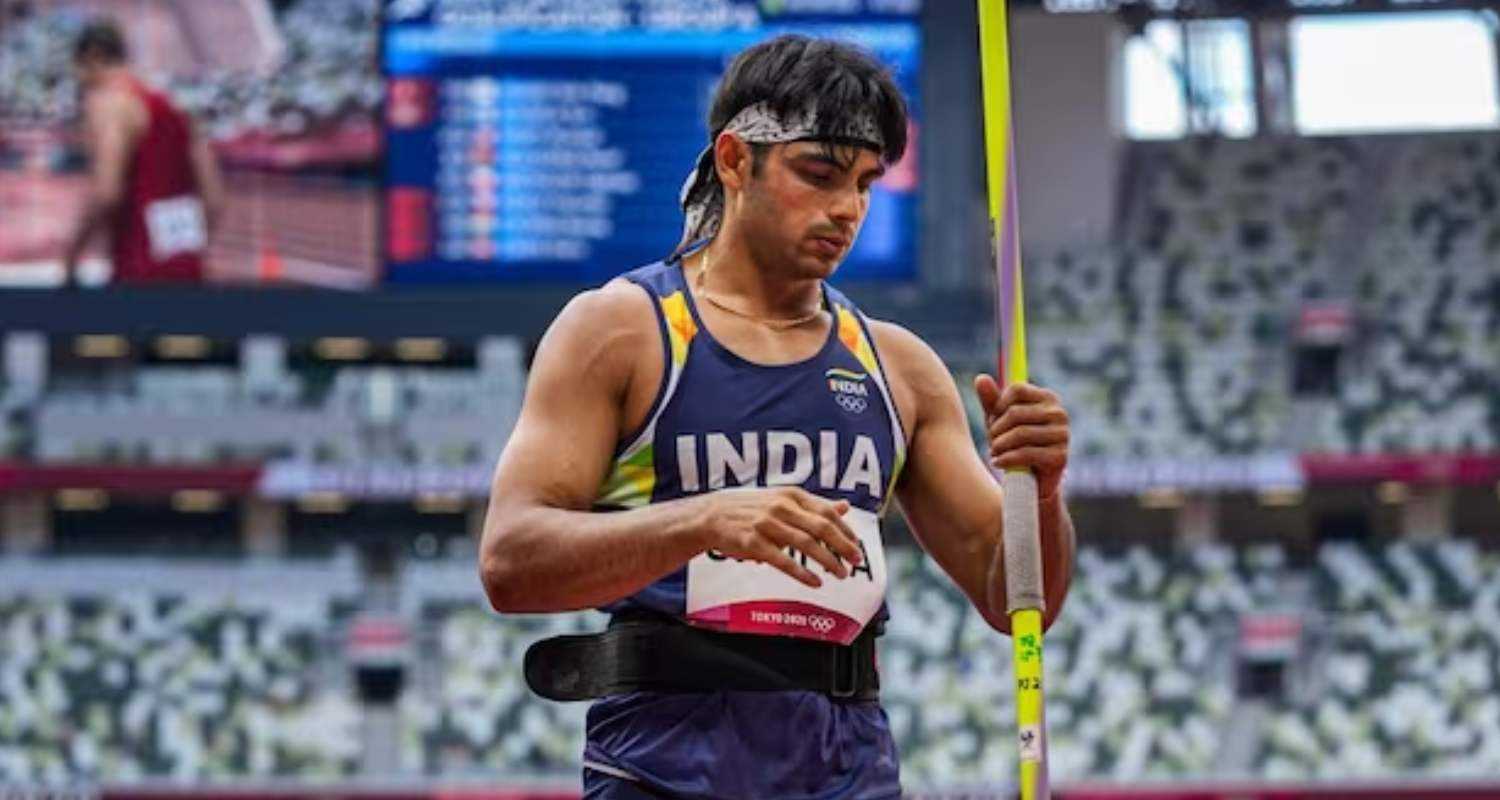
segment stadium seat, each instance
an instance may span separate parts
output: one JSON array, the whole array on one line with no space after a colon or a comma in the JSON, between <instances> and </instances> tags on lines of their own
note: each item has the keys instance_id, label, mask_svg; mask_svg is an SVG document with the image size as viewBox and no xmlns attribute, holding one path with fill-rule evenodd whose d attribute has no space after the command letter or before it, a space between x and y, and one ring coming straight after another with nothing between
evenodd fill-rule
<instances>
[{"instance_id":1,"label":"stadium seat","mask_svg":"<svg viewBox=\"0 0 1500 800\"><path fill-rule=\"evenodd\" d=\"M1224 140L1137 143L1131 150L1136 175L1128 207L1135 210L1119 241L1105 247L1031 257L1027 288L1034 379L1059 391L1074 412L1076 452L1081 456L1194 457L1302 450L1365 453L1484 452L1500 443L1493 364L1500 362L1500 216L1495 213L1500 178L1500 138L1488 132L1437 136ZM1304 437L1292 440L1289 338L1305 301L1348 301L1359 323L1338 377L1332 414L1316 415Z\"/></svg>"},{"instance_id":2,"label":"stadium seat","mask_svg":"<svg viewBox=\"0 0 1500 800\"><path fill-rule=\"evenodd\" d=\"M338 684L342 671L324 669L330 662L329 635L331 593L348 584L348 567L316 568L317 579L294 591L266 592L260 585L299 579L296 569L214 569L158 563L45 564L0 560L0 636L6 655L0 662L0 784L62 785L82 780L140 781L152 778L191 781L253 777L335 778L350 775L359 758L358 711L349 692Z\"/></svg>"},{"instance_id":3,"label":"stadium seat","mask_svg":"<svg viewBox=\"0 0 1500 800\"><path fill-rule=\"evenodd\" d=\"M216 367L139 367L109 386L75 385L64 377L40 399L4 409L14 429L1 439L19 452L42 461L105 461L179 464L288 458L307 462L344 464L404 460L414 465L487 466L495 461L519 410L524 380L516 351L516 363L493 369L375 368L350 365L332 372L327 381L317 374L292 374L272 385L248 385L234 369ZM31 431L19 424L34 417ZM224 426L229 417L241 424Z\"/></svg>"},{"instance_id":4,"label":"stadium seat","mask_svg":"<svg viewBox=\"0 0 1500 800\"><path fill-rule=\"evenodd\" d=\"M1496 701L1500 638L1500 559L1464 540L1419 544L1400 542L1378 547L1338 544L1325 545L1319 553L1315 581L1326 619L1326 648L1315 663L1313 700L1304 706L1283 702L1267 724L1257 770L1270 778L1341 778L1349 775L1457 778L1491 776L1500 768L1500 701Z\"/></svg>"}]
</instances>

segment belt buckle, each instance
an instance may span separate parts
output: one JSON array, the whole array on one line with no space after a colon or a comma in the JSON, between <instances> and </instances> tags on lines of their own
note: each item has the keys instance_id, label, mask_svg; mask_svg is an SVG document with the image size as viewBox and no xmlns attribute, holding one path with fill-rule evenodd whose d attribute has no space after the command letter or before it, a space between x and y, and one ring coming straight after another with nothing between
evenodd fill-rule
<instances>
[{"instance_id":1,"label":"belt buckle","mask_svg":"<svg viewBox=\"0 0 1500 800\"><path fill-rule=\"evenodd\" d=\"M854 646L833 645L834 649L834 656L832 662L832 678L830 684L829 695L836 699L850 699L856 695L858 688L858 666L855 656L856 650Z\"/></svg>"}]
</instances>

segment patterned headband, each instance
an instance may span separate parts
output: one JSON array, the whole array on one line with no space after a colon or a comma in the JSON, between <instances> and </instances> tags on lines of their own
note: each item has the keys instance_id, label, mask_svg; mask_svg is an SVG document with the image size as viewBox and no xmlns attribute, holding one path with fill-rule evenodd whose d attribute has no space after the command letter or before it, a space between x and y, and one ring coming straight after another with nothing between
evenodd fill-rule
<instances>
[{"instance_id":1,"label":"patterned headband","mask_svg":"<svg viewBox=\"0 0 1500 800\"><path fill-rule=\"evenodd\" d=\"M819 131L816 113L810 108L801 113L784 117L773 112L767 103L759 102L743 109L722 129L751 144L772 144L814 139L849 141L884 152L885 143L874 113L854 114L841 129L831 133ZM714 238L722 224L725 195L714 164L714 145L712 141L698 156L694 169L681 187L680 204L686 216L683 235L672 256L677 259L694 244Z\"/></svg>"}]
</instances>

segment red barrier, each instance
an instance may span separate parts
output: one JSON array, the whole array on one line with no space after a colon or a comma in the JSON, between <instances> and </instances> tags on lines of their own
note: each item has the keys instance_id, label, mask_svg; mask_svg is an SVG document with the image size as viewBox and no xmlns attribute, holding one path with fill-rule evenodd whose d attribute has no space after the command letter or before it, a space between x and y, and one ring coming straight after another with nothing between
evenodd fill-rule
<instances>
[{"instance_id":1,"label":"red barrier","mask_svg":"<svg viewBox=\"0 0 1500 800\"><path fill-rule=\"evenodd\" d=\"M254 491L260 480L262 468L257 464L222 463L209 466L192 465L170 466L165 465L43 464L0 462L0 492L15 491L42 491L69 488L87 488L139 495L166 495L182 489L218 490L236 496L248 495Z\"/></svg>"},{"instance_id":2,"label":"red barrier","mask_svg":"<svg viewBox=\"0 0 1500 800\"><path fill-rule=\"evenodd\" d=\"M1500 478L1500 454L1434 454L1412 455L1383 454L1350 455L1304 454L1300 458L1301 469L1309 483L1364 483L1387 480L1410 483L1483 485Z\"/></svg>"}]
</instances>

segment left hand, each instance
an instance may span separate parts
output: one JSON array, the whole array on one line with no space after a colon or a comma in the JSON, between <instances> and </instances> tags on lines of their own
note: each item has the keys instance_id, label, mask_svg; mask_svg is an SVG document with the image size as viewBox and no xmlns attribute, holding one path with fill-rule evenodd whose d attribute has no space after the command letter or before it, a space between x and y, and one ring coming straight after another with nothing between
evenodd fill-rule
<instances>
[{"instance_id":1,"label":"left hand","mask_svg":"<svg viewBox=\"0 0 1500 800\"><path fill-rule=\"evenodd\" d=\"M1067 462L1070 436L1069 417L1054 392L1026 383L1010 384L1002 390L992 376L981 374L975 378L974 387L985 413L990 465L996 469L1031 468L1037 479L1040 499L1049 499L1057 494Z\"/></svg>"}]
</instances>

